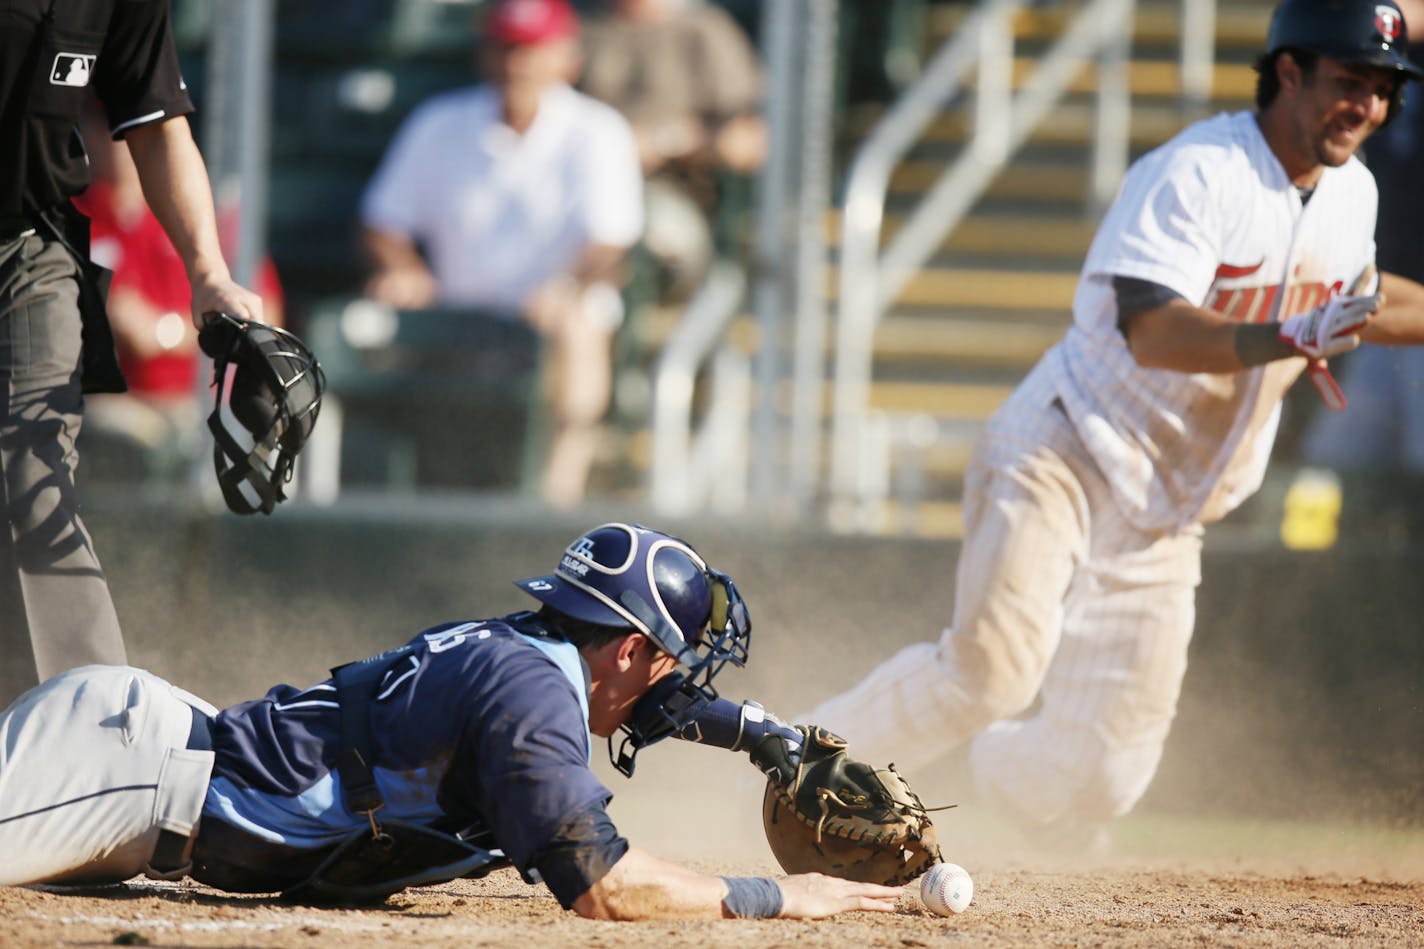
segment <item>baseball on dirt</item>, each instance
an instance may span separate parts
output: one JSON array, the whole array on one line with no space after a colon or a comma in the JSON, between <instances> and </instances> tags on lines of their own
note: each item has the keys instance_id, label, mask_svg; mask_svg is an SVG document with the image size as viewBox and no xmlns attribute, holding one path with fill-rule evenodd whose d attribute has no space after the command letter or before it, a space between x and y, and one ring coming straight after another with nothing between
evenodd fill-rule
<instances>
[{"instance_id":1,"label":"baseball on dirt","mask_svg":"<svg viewBox=\"0 0 1424 949\"><path fill-rule=\"evenodd\" d=\"M921 879L920 895L925 906L938 915L949 916L963 912L972 900L974 888L972 878L962 867L951 863L941 863L932 867Z\"/></svg>"}]
</instances>

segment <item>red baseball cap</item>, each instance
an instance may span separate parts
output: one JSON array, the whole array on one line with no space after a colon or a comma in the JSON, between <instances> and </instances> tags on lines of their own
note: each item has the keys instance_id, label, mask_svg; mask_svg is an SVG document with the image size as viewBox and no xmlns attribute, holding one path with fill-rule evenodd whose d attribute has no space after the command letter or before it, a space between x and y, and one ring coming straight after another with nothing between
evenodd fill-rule
<instances>
[{"instance_id":1,"label":"red baseball cap","mask_svg":"<svg viewBox=\"0 0 1424 949\"><path fill-rule=\"evenodd\" d=\"M485 24L485 33L490 40L505 45L531 45L575 36L579 30L577 14L567 0L500 0L493 7Z\"/></svg>"}]
</instances>

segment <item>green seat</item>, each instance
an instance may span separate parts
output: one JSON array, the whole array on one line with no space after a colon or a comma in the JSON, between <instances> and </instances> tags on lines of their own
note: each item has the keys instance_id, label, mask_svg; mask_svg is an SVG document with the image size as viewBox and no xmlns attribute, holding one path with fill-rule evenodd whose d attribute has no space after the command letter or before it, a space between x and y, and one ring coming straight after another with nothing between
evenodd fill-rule
<instances>
[{"instance_id":1,"label":"green seat","mask_svg":"<svg viewBox=\"0 0 1424 949\"><path fill-rule=\"evenodd\" d=\"M341 447L335 484L369 483L406 489L523 490L531 481L537 450L541 340L525 322L502 314L464 309L394 310L368 300L346 297L329 300L314 308L305 325L304 337L321 363L327 379L327 398L336 404Z\"/></svg>"},{"instance_id":2,"label":"green seat","mask_svg":"<svg viewBox=\"0 0 1424 949\"><path fill-rule=\"evenodd\" d=\"M300 309L306 301L336 293L352 293L360 284L361 264L356 237L359 203L368 175L366 170L290 162L273 167L269 181L268 247L292 304Z\"/></svg>"},{"instance_id":3,"label":"green seat","mask_svg":"<svg viewBox=\"0 0 1424 949\"><path fill-rule=\"evenodd\" d=\"M349 62L393 54L420 55L460 52L470 53L476 41L472 20L474 13L484 0L280 0L275 39L278 57Z\"/></svg>"},{"instance_id":4,"label":"green seat","mask_svg":"<svg viewBox=\"0 0 1424 949\"><path fill-rule=\"evenodd\" d=\"M437 93L474 83L477 78L467 60L452 63L433 58L410 61L386 57L332 65L313 65L305 63L278 63L274 79L272 146L274 163L313 162L374 168L406 117L415 107Z\"/></svg>"}]
</instances>

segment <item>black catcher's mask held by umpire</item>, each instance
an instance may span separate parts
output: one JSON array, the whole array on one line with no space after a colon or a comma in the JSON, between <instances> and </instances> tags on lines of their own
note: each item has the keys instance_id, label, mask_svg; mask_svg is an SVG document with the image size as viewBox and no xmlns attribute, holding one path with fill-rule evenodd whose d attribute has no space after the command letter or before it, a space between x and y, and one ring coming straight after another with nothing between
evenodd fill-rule
<instances>
[{"instance_id":1,"label":"black catcher's mask held by umpire","mask_svg":"<svg viewBox=\"0 0 1424 949\"><path fill-rule=\"evenodd\" d=\"M229 509L238 514L271 513L277 503L287 498L282 488L290 480L296 456L309 437L317 419L325 382L321 367L309 349L294 334L277 327L220 313L209 313L199 335L200 347L213 361L216 398L207 424L214 437L214 462L223 497Z\"/></svg>"}]
</instances>

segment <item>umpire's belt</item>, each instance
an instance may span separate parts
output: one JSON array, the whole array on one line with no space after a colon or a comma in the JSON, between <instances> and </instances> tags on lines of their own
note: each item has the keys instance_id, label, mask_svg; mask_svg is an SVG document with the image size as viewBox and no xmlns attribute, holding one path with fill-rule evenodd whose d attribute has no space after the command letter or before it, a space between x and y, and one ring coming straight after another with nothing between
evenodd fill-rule
<instances>
[{"instance_id":1,"label":"umpire's belt","mask_svg":"<svg viewBox=\"0 0 1424 949\"><path fill-rule=\"evenodd\" d=\"M185 858L185 852L190 841L196 835L197 825L195 821L193 833L183 834L160 828L157 842L149 862L149 869L158 874L186 872L188 862ZM189 750L212 751L211 720L205 713L196 708L192 708L191 725L185 748Z\"/></svg>"},{"instance_id":2,"label":"umpire's belt","mask_svg":"<svg viewBox=\"0 0 1424 949\"><path fill-rule=\"evenodd\" d=\"M4 225L0 225L0 243L7 243L36 233L36 228L32 225L26 225L20 224L13 227Z\"/></svg>"},{"instance_id":3,"label":"umpire's belt","mask_svg":"<svg viewBox=\"0 0 1424 949\"><path fill-rule=\"evenodd\" d=\"M0 242L7 242L35 232L38 223L32 215L23 215L18 217L0 217Z\"/></svg>"}]
</instances>

